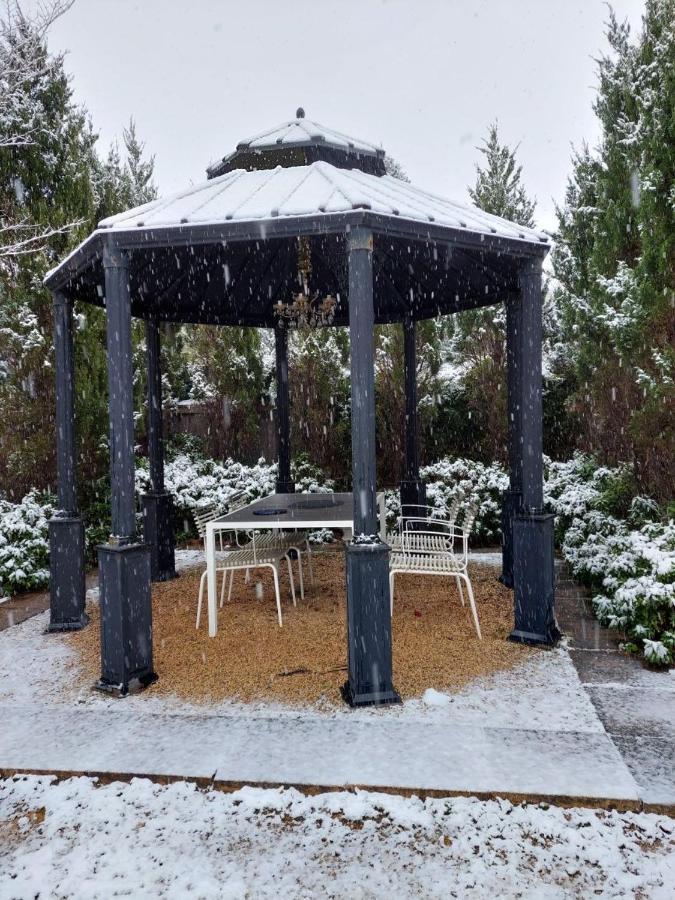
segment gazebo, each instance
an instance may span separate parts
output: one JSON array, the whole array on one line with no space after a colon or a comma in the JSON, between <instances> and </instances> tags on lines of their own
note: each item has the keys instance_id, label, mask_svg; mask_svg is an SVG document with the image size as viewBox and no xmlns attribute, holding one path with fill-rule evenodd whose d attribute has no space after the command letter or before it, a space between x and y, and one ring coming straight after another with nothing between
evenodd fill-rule
<instances>
[{"instance_id":1,"label":"gazebo","mask_svg":"<svg viewBox=\"0 0 675 900\"><path fill-rule=\"evenodd\" d=\"M344 694L352 706L396 702L392 665L387 545L379 539L377 526L374 361L374 323L401 323L405 334L406 433L402 504L425 502L417 448L416 321L498 303L506 304L508 360L508 439L510 486L503 504L503 582L514 589L514 641L550 645L558 639L554 610L553 518L543 511L542 410L542 262L550 246L543 234L464 205L456 204L386 174L384 150L311 122L298 109L296 118L237 145L236 151L208 169L207 181L106 220L45 278L53 296L56 360L58 511L50 521L51 631L79 629L85 625L84 525L78 513L74 429L73 302L81 301L106 307L113 533L99 551L101 626L101 688L121 695L153 681L151 582L175 575L170 498L164 488L159 322L249 326L274 329L277 379L278 492L292 492L287 347L289 323L349 327L351 351L353 539L346 547L348 646L348 680ZM143 497L144 534L136 534L131 329L133 316L144 319L147 339L149 460L152 490Z\"/></svg>"}]
</instances>

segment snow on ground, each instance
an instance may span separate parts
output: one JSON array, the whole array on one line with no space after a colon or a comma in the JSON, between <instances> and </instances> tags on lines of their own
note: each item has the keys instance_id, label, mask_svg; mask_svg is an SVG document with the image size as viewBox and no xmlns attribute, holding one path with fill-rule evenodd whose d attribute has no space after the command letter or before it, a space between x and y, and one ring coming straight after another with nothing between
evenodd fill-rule
<instances>
[{"instance_id":1,"label":"snow on ground","mask_svg":"<svg viewBox=\"0 0 675 900\"><path fill-rule=\"evenodd\" d=\"M564 647L553 651L535 654L513 669L476 680L457 693L444 693L431 688L420 698L408 701L400 707L387 707L374 713L393 719L517 729L522 728L549 731L603 732L602 725ZM44 613L0 634L0 703L27 705L57 702L108 706L110 699L77 682L77 656L58 635L46 635L49 613ZM198 706L177 698L154 696L150 693L126 698L124 704L129 711L211 716L236 715L257 717L274 715L298 717L299 710L278 704L229 702ZM372 718L374 711L316 707L302 710L302 716ZM204 564L203 550L197 548L176 551L176 568L181 572ZM501 553L475 553L475 562L500 564ZM88 601L98 602L97 587L88 590Z\"/></svg>"},{"instance_id":2,"label":"snow on ground","mask_svg":"<svg viewBox=\"0 0 675 900\"><path fill-rule=\"evenodd\" d=\"M543 900L567 897L615 897L670 898L675 880L675 820L660 815L573 809L464 798L422 800L369 792L338 792L306 796L293 789L244 788L232 794L203 790L186 781L163 786L141 779L99 786L95 779L80 777L57 782L48 777L30 776L0 781L0 899L11 900L48 896L63 898L160 897L174 898L307 897L516 897Z\"/></svg>"},{"instance_id":3,"label":"snow on ground","mask_svg":"<svg viewBox=\"0 0 675 900\"><path fill-rule=\"evenodd\" d=\"M603 727L565 649L531 655L521 666L474 681L457 693L440 692L431 688L419 699L408 700L400 707L388 707L375 711L371 709L351 710L346 707L314 707L302 709L263 702L247 704L233 701L207 705L196 705L175 697L153 696L152 691L124 699L124 708L131 713L169 713L177 715L275 717L343 717L371 720L375 714L391 719L518 729L524 728L547 731L603 732ZM77 675L77 656L58 635L45 634L49 616L47 611L0 633L0 704L31 706L47 703L63 703L93 706L109 706L111 699L81 684Z\"/></svg>"}]
</instances>

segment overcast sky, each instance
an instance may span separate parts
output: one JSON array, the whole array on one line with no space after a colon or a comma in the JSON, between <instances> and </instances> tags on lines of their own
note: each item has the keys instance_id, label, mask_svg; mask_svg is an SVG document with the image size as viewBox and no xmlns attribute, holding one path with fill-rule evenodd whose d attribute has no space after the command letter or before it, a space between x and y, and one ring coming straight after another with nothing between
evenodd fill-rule
<instances>
[{"instance_id":1,"label":"overcast sky","mask_svg":"<svg viewBox=\"0 0 675 900\"><path fill-rule=\"evenodd\" d=\"M166 194L203 179L206 164L232 150L239 140L293 117L300 104L314 120L354 136L377 142L401 163L414 184L464 202L479 158L476 146L497 117L503 139L518 146L527 189L537 200L537 224L548 229L555 225L554 201L561 201L569 168L571 145L597 141L597 130L591 107L596 80L594 59L606 45L602 29L608 10L599 0L342 0L78 0L72 10L53 26L50 48L65 51L77 99L88 106L104 150L133 115L147 148L156 155L156 174L160 192ZM643 4L638 0L615 0L616 12L638 28Z\"/></svg>"}]
</instances>

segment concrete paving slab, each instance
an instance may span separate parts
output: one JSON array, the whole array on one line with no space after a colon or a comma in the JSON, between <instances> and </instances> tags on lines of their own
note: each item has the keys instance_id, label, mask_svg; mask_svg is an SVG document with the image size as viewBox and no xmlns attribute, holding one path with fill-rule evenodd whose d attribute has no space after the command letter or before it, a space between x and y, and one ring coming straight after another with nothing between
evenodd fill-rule
<instances>
[{"instance_id":1,"label":"concrete paving slab","mask_svg":"<svg viewBox=\"0 0 675 900\"><path fill-rule=\"evenodd\" d=\"M0 770L63 771L140 774L214 779L236 783L335 786L356 785L371 788L575 798L637 802L640 796L634 779L610 739L603 733L543 732L458 725L397 722L375 714L372 721L336 719L171 716L129 714L108 709L14 708L0 710L4 727L0 739Z\"/></svg>"}]
</instances>

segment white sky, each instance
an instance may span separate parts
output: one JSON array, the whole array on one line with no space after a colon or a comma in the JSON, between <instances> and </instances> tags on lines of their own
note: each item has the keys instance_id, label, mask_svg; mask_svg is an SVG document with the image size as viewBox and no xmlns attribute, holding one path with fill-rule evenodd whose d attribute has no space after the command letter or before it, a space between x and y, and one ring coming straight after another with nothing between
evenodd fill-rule
<instances>
[{"instance_id":1,"label":"white sky","mask_svg":"<svg viewBox=\"0 0 675 900\"><path fill-rule=\"evenodd\" d=\"M475 178L476 148L494 117L499 120L502 139L518 144L527 189L537 200L537 224L548 229L555 225L554 202L562 199L569 167L571 145L598 139L591 107L596 80L594 59L605 48L603 26L608 10L601 0L232 0L82 0L52 28L51 49L65 51L77 99L87 105L102 141L102 153L133 115L148 150L156 154L156 178L162 194L204 179L206 164L234 149L238 140L291 118L300 104L316 122L380 144L403 165L413 183L456 200L467 201L466 188ZM639 28L642 0L614 0L617 14Z\"/></svg>"}]
</instances>

